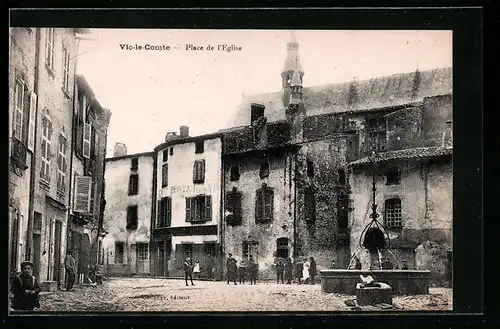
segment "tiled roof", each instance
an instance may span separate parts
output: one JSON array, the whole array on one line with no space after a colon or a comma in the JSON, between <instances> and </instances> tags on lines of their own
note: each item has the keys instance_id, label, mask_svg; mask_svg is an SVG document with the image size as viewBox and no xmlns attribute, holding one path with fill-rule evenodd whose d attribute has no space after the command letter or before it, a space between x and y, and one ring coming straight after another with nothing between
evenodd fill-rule
<instances>
[{"instance_id":1,"label":"tiled roof","mask_svg":"<svg viewBox=\"0 0 500 329\"><path fill-rule=\"evenodd\" d=\"M308 115L338 112L360 111L372 109L397 106L420 101L427 97L452 93L452 69L448 67L425 71L405 73L359 81L333 84L307 87L303 87L303 97L304 105ZM227 127L241 126L250 124L250 103L258 103L265 106L265 115L269 122L277 121L286 119L284 106L282 102L282 91L252 95L245 95L227 123Z\"/></svg>"},{"instance_id":2,"label":"tiled roof","mask_svg":"<svg viewBox=\"0 0 500 329\"><path fill-rule=\"evenodd\" d=\"M400 150L390 151L379 153L374 162L383 162L391 160L418 159L416 158L433 158L452 154L453 150L440 147L422 147L418 148L413 148ZM370 158L366 157L358 160L354 161L349 164L351 166L355 166L370 163Z\"/></svg>"}]
</instances>

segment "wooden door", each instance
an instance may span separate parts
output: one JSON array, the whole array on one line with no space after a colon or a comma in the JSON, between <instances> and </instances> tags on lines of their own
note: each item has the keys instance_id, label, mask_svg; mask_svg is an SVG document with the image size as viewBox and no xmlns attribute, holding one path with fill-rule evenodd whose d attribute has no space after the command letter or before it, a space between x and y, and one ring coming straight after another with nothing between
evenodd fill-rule
<instances>
[{"instance_id":1,"label":"wooden door","mask_svg":"<svg viewBox=\"0 0 500 329\"><path fill-rule=\"evenodd\" d=\"M137 244L136 245L136 256L137 254L136 261L136 273L141 274L145 274L149 273L148 268L149 268L148 263L149 256L148 244L144 243L139 243Z\"/></svg>"}]
</instances>

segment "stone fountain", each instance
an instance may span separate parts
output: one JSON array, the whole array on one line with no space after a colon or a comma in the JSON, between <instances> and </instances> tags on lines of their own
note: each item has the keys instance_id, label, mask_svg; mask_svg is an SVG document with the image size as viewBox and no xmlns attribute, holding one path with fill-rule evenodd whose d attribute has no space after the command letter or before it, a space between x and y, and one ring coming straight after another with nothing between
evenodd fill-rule
<instances>
[{"instance_id":1,"label":"stone fountain","mask_svg":"<svg viewBox=\"0 0 500 329\"><path fill-rule=\"evenodd\" d=\"M357 294L366 295L367 290L363 289L366 284L363 280L367 277L380 285L370 283L367 288L370 287L368 294L380 295L385 300L390 289L390 295L429 294L430 270L416 270L400 269L399 262L395 256L390 250L390 237L386 229L378 220L377 205L375 201L376 191L375 162L376 152L373 151L370 160L372 164L373 172L372 191L371 220L365 228L360 236L359 242L360 250L352 257L347 269L336 269L320 270L321 283L323 292L330 293L336 293L353 295ZM351 269L352 262L358 258L363 251L365 258L369 258L369 269ZM397 267L387 270L382 261L384 255L391 255Z\"/></svg>"}]
</instances>

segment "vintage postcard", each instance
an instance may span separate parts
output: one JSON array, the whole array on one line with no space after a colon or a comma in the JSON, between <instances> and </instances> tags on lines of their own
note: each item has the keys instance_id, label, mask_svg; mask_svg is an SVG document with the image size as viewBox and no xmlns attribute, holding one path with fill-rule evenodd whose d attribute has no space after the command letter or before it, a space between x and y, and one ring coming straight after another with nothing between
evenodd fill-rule
<instances>
[{"instance_id":1,"label":"vintage postcard","mask_svg":"<svg viewBox=\"0 0 500 329\"><path fill-rule=\"evenodd\" d=\"M452 310L453 226L453 127L452 30L307 30L111 29L16 27L9 30L9 153L9 216L10 312L79 312L318 312Z\"/></svg>"}]
</instances>

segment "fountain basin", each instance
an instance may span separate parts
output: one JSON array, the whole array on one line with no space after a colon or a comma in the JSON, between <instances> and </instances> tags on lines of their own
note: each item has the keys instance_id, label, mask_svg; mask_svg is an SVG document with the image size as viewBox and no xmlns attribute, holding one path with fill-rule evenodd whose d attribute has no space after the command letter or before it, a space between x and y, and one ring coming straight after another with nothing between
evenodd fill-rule
<instances>
[{"instance_id":1,"label":"fountain basin","mask_svg":"<svg viewBox=\"0 0 500 329\"><path fill-rule=\"evenodd\" d=\"M395 295L405 295L428 294L430 281L430 270L355 270L330 269L326 270L320 270L321 283L322 291L328 293L336 293L354 295L356 294L356 285L362 282L359 275L371 275L376 282L385 283L392 287L392 293Z\"/></svg>"}]
</instances>

